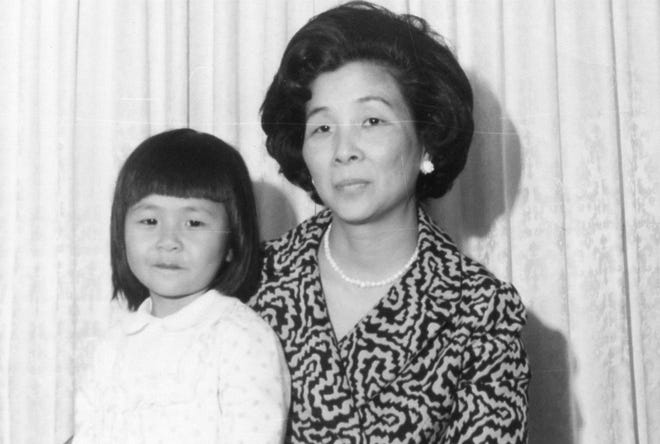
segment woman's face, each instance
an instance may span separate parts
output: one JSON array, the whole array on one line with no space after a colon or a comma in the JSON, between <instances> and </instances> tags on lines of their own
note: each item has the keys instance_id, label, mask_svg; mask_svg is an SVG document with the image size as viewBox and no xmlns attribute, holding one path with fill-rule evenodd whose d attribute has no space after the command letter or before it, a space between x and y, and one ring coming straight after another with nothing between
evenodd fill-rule
<instances>
[{"instance_id":1,"label":"woman's face","mask_svg":"<svg viewBox=\"0 0 660 444\"><path fill-rule=\"evenodd\" d=\"M321 74L310 84L312 96L306 106L306 123L303 156L319 195L335 216L349 223L364 223L379 221L402 212L414 210L414 193L423 151L417 137L412 116L396 80L385 67L369 62L359 61L347 63L334 71Z\"/></svg>"}]
</instances>

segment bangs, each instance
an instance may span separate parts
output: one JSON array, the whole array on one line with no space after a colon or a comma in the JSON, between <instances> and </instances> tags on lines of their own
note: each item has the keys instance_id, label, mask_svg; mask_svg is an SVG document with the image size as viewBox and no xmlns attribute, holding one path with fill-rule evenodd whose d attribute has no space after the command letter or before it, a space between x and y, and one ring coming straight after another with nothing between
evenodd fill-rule
<instances>
[{"instance_id":1,"label":"bangs","mask_svg":"<svg viewBox=\"0 0 660 444\"><path fill-rule=\"evenodd\" d=\"M148 195L155 194L183 198L202 198L221 203L225 202L231 198L225 172L216 168L194 169L187 171L182 171L180 167L167 169L157 168L151 164L149 171L144 171L126 178L125 204L130 207Z\"/></svg>"},{"instance_id":2,"label":"bangs","mask_svg":"<svg viewBox=\"0 0 660 444\"><path fill-rule=\"evenodd\" d=\"M201 198L224 204L228 214L231 234L230 247L234 254L232 260L220 267L210 286L224 294L236 296L244 301L255 292L259 281L259 243L256 210L249 172L238 151L215 136L185 128L163 132L146 139L129 155L119 173L114 194L111 218L111 250L113 298L123 297L128 303L129 309L136 310L149 295L149 291L134 275L127 261L124 224L129 208L145 197L152 194L184 198Z\"/></svg>"},{"instance_id":3,"label":"bangs","mask_svg":"<svg viewBox=\"0 0 660 444\"><path fill-rule=\"evenodd\" d=\"M230 200L232 186L229 171L230 166L220 150L206 148L204 138L200 137L191 144L189 140L177 144L175 140L166 145L148 146L136 158L132 159L121 184L123 189L121 194L126 207L130 207L143 198L151 194L156 194L184 198L202 198L222 203Z\"/></svg>"}]
</instances>

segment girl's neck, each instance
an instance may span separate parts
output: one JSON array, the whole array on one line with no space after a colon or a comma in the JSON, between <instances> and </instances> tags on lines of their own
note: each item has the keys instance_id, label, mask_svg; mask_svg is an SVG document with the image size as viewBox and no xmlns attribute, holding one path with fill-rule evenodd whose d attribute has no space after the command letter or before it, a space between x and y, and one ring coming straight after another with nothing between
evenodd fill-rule
<instances>
[{"instance_id":1,"label":"girl's neck","mask_svg":"<svg viewBox=\"0 0 660 444\"><path fill-rule=\"evenodd\" d=\"M163 318L174 314L193 302L206 292L206 289L189 295L185 295L177 297L166 297L152 293L150 294L151 302L151 315L158 318Z\"/></svg>"}]
</instances>

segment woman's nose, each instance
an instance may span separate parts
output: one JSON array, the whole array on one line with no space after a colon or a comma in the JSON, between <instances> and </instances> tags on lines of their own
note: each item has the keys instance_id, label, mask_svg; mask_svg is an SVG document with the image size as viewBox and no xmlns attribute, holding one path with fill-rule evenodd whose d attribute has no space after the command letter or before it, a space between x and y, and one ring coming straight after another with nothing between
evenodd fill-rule
<instances>
[{"instance_id":1,"label":"woman's nose","mask_svg":"<svg viewBox=\"0 0 660 444\"><path fill-rule=\"evenodd\" d=\"M352 162L358 160L362 157L362 152L358 145L358 133L359 127L352 124L347 124L338 126L335 143L334 162L342 164Z\"/></svg>"}]
</instances>

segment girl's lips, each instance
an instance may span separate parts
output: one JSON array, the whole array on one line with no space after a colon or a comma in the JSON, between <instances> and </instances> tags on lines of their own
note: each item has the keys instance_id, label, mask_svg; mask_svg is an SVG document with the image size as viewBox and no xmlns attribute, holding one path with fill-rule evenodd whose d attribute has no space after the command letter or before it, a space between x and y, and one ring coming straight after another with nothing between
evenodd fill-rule
<instances>
[{"instance_id":1,"label":"girl's lips","mask_svg":"<svg viewBox=\"0 0 660 444\"><path fill-rule=\"evenodd\" d=\"M154 265L156 268L168 270L178 270L183 268L175 264L162 263L158 263Z\"/></svg>"}]
</instances>

